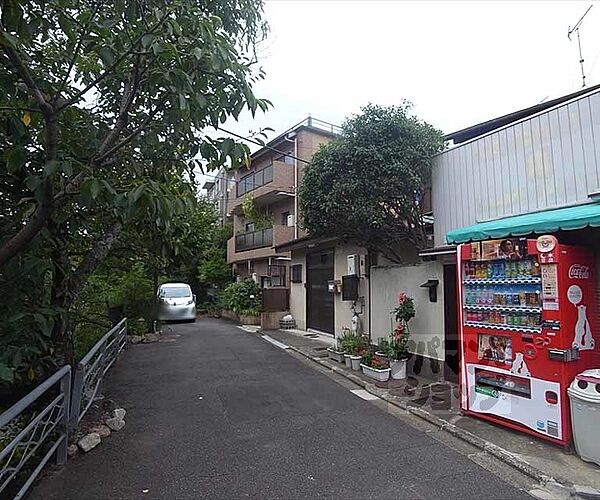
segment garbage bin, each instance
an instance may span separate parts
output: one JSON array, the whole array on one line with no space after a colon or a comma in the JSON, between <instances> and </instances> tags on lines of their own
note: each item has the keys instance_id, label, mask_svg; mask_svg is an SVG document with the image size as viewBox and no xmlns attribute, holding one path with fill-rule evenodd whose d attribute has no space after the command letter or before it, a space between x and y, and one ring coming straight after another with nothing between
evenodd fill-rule
<instances>
[{"instance_id":1,"label":"garbage bin","mask_svg":"<svg viewBox=\"0 0 600 500\"><path fill-rule=\"evenodd\" d=\"M600 369L591 369L583 372L576 376L568 390L570 401L573 436L577 452L583 460L600 465L600 440L597 436L600 428Z\"/></svg>"}]
</instances>

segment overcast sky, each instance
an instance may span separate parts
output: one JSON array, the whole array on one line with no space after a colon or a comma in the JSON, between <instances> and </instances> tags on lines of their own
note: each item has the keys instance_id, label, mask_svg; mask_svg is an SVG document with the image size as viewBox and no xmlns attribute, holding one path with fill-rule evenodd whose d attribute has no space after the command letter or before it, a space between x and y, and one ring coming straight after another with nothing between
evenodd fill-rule
<instances>
[{"instance_id":1,"label":"overcast sky","mask_svg":"<svg viewBox=\"0 0 600 500\"><path fill-rule=\"evenodd\" d=\"M447 133L580 89L581 77L576 39L569 41L566 34L590 5L594 6L584 20L580 31L588 86L600 83L600 1L382 1L266 0L265 16L271 27L269 38L259 47L259 60L266 72L266 80L255 87L256 95L272 100L275 108L255 119L244 115L239 122L228 122L229 128L245 136L251 130L268 126L274 129L273 137L309 115L337 124L369 102L386 105L398 103L403 98L414 102L416 114Z\"/></svg>"}]
</instances>

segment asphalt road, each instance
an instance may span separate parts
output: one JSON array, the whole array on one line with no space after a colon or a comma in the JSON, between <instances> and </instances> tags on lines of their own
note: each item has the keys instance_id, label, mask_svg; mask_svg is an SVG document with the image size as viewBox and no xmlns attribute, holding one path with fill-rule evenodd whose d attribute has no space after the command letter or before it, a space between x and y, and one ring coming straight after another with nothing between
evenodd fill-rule
<instances>
[{"instance_id":1,"label":"asphalt road","mask_svg":"<svg viewBox=\"0 0 600 500\"><path fill-rule=\"evenodd\" d=\"M125 429L112 435L90 453L73 458L65 468L47 476L32 490L32 499L208 499L269 498L295 499L334 498L353 499L378 498L513 499L530 497L458 453L385 412L280 349L223 321L203 319L194 324L174 326L179 337L156 344L130 346L113 370L103 392L127 410Z\"/></svg>"}]
</instances>

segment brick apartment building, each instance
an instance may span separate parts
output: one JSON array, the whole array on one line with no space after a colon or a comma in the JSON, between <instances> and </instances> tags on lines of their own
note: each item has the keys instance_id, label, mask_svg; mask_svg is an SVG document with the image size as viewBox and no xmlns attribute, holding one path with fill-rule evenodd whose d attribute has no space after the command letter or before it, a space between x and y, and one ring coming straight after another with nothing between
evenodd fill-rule
<instances>
[{"instance_id":1,"label":"brick apartment building","mask_svg":"<svg viewBox=\"0 0 600 500\"><path fill-rule=\"evenodd\" d=\"M227 259L238 277L252 277L263 287L289 286L290 252L276 252L275 247L304 236L305 232L299 227L297 189L301 182L306 164L312 157L322 144L329 142L339 131L339 127L314 118L309 117L281 134L251 155L251 166L233 174L227 205L228 216L232 219L234 235L228 242ZM247 196L252 199L256 211L261 214L261 223L245 217L242 205Z\"/></svg>"}]
</instances>

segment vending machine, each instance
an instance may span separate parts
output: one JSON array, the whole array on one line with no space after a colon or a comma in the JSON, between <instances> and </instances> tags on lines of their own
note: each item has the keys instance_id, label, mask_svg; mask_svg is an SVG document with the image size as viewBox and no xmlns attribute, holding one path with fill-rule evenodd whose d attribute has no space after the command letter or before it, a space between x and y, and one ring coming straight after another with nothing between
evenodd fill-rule
<instances>
[{"instance_id":1,"label":"vending machine","mask_svg":"<svg viewBox=\"0 0 600 500\"><path fill-rule=\"evenodd\" d=\"M567 389L576 375L586 369L600 367L600 334L598 330L594 255L588 249L560 244L554 236L542 236L536 239L505 239L462 244L458 250L461 352L460 378L461 390L461 406L464 412L565 445L571 442L570 416Z\"/></svg>"}]
</instances>

